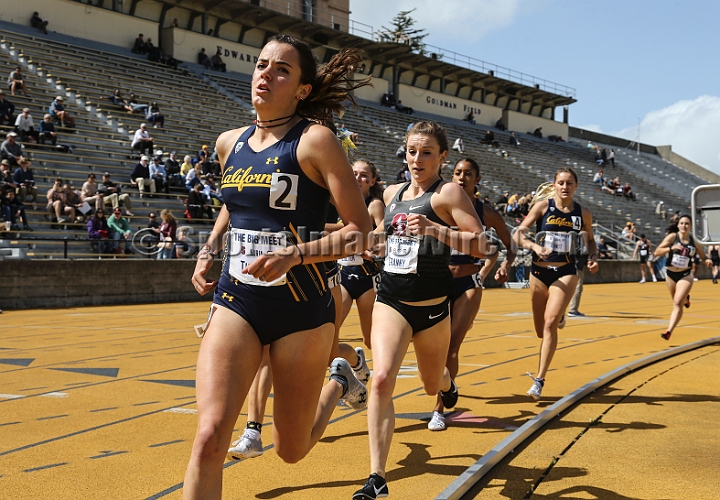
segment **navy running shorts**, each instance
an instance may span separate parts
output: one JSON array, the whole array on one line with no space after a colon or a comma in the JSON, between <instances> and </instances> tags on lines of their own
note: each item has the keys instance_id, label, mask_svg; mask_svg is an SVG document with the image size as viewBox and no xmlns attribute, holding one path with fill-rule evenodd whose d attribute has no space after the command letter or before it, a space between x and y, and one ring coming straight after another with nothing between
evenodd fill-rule
<instances>
[{"instance_id":1,"label":"navy running shorts","mask_svg":"<svg viewBox=\"0 0 720 500\"><path fill-rule=\"evenodd\" d=\"M538 279L549 288L555 281L564 276L577 274L576 264L570 263L558 267L552 266L546 268L544 267L538 266L533 263L531 266L531 275Z\"/></svg>"}]
</instances>

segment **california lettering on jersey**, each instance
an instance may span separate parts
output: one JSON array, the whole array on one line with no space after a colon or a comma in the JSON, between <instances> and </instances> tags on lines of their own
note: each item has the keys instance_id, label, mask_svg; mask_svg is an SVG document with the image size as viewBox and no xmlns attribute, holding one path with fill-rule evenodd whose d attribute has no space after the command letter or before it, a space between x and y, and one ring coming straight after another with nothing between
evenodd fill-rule
<instances>
[{"instance_id":1,"label":"california lettering on jersey","mask_svg":"<svg viewBox=\"0 0 720 500\"><path fill-rule=\"evenodd\" d=\"M252 173L253 165L246 168L239 168L236 170L234 166L229 166L224 173L221 184L223 188L229 188L236 187L240 192L246 187L259 187L270 188L272 181L272 173L262 173L256 174ZM274 161L277 165L277 156ZM269 157L268 162L273 161ZM275 172L281 172L278 168Z\"/></svg>"},{"instance_id":2,"label":"california lettering on jersey","mask_svg":"<svg viewBox=\"0 0 720 500\"><path fill-rule=\"evenodd\" d=\"M582 222L581 217L575 216L571 216L570 220L563 216L556 216L552 215L547 217L545 224L547 226L552 226L567 227L571 228L575 230L580 230Z\"/></svg>"}]
</instances>

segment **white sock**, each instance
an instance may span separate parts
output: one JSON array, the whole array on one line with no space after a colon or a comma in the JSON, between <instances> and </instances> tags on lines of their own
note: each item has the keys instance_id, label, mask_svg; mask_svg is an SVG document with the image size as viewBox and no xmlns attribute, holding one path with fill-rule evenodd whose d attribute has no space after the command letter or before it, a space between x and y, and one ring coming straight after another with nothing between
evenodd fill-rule
<instances>
[{"instance_id":1,"label":"white sock","mask_svg":"<svg viewBox=\"0 0 720 500\"><path fill-rule=\"evenodd\" d=\"M248 437L253 440L258 440L261 438L261 434L258 430L254 429L250 429L246 428L244 431L244 435Z\"/></svg>"}]
</instances>

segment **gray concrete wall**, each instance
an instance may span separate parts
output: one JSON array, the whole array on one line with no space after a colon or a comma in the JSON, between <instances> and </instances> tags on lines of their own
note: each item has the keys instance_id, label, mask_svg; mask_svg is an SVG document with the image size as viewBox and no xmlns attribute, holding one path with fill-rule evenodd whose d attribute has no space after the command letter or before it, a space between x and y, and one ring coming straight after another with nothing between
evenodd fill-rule
<instances>
[{"instance_id":1,"label":"gray concrete wall","mask_svg":"<svg viewBox=\"0 0 720 500\"><path fill-rule=\"evenodd\" d=\"M594 142L598 142L620 148L626 148L632 141L625 139L579 128L573 127L569 127L569 133L570 137ZM641 143L639 148L643 152L653 154L658 154L656 147L654 146Z\"/></svg>"},{"instance_id":2,"label":"gray concrete wall","mask_svg":"<svg viewBox=\"0 0 720 500\"><path fill-rule=\"evenodd\" d=\"M714 173L695 163L672 151L672 146L657 146L658 154L664 159L706 180L710 183L720 183L720 175Z\"/></svg>"},{"instance_id":3,"label":"gray concrete wall","mask_svg":"<svg viewBox=\"0 0 720 500\"><path fill-rule=\"evenodd\" d=\"M201 298L194 290L190 282L196 261L186 260L170 260L166 261L133 259L119 260L42 260L0 261L0 274L2 281L0 288L0 309L62 308L83 306L193 301L211 300L211 294ZM640 275L638 261L600 261L600 271L593 275L586 273L585 283L634 282L639 280ZM216 262L209 274L210 278L217 279L220 269L220 262ZM700 279L710 279L710 270L702 264L700 268ZM498 286L491 273L486 283L489 288Z\"/></svg>"}]
</instances>

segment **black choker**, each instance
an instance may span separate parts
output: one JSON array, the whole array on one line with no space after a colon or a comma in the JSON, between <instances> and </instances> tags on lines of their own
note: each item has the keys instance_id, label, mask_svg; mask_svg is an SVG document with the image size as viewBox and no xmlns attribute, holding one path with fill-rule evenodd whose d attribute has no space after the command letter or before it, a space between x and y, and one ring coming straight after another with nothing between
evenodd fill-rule
<instances>
[{"instance_id":1,"label":"black choker","mask_svg":"<svg viewBox=\"0 0 720 500\"><path fill-rule=\"evenodd\" d=\"M285 120L285 121L271 125L260 125L261 121L257 119L255 121L257 128L263 129L276 127L284 125L290 122L294 118L295 114L289 116L268 120L262 121L264 123L270 123Z\"/></svg>"}]
</instances>

